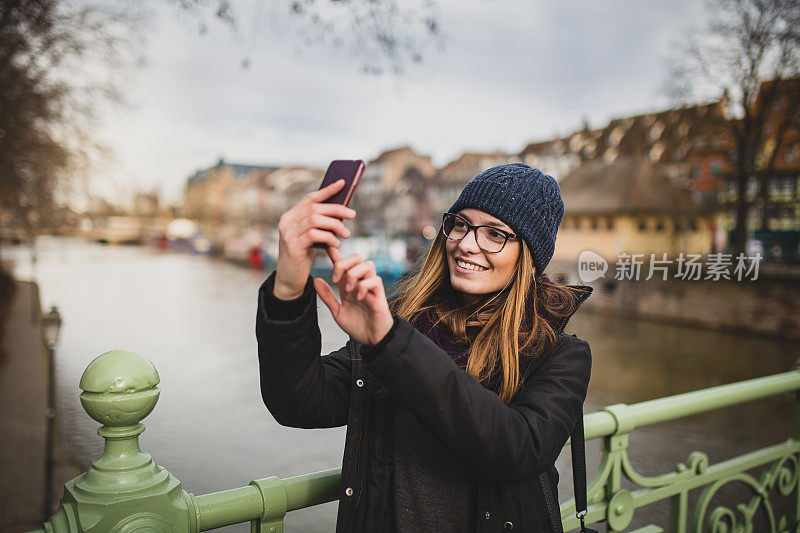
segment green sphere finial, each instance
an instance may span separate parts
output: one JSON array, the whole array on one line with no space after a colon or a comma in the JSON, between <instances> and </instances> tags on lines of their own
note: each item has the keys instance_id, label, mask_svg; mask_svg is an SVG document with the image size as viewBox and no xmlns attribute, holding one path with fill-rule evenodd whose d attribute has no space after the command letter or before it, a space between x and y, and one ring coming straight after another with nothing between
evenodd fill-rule
<instances>
[{"instance_id":1,"label":"green sphere finial","mask_svg":"<svg viewBox=\"0 0 800 533\"><path fill-rule=\"evenodd\" d=\"M181 483L165 469L158 466L149 454L142 451L139 445L139 435L146 429L141 422L155 407L159 394L159 376L154 366L148 359L130 351L114 350L103 354L90 363L80 379L81 403L88 414L103 425L96 431L104 440L103 454L94 459L88 470L65 484L60 507L49 523L45 524L46 531L59 533L78 532L89 533L200 532L198 525L199 513L193 496L182 489Z\"/></svg>"},{"instance_id":2,"label":"green sphere finial","mask_svg":"<svg viewBox=\"0 0 800 533\"><path fill-rule=\"evenodd\" d=\"M160 381L158 374L154 366L148 359L133 352L122 350L115 350L104 353L92 361L82 375L79 386L84 391L80 396L81 403L91 418L108 427L123 427L136 425L148 415L155 407L159 394L157 386Z\"/></svg>"}]
</instances>

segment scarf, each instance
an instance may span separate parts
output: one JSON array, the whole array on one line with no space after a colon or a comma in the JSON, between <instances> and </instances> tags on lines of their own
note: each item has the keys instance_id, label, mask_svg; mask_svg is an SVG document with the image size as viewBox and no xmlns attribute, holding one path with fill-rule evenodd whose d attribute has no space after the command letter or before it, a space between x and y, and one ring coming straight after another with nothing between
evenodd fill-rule
<instances>
[{"instance_id":1,"label":"scarf","mask_svg":"<svg viewBox=\"0 0 800 533\"><path fill-rule=\"evenodd\" d=\"M466 367L468 359L468 353L470 342L458 342L442 322L434 326L434 320L435 316L434 312L429 310L419 314L413 321L412 324L416 329L424 334L440 348L444 351L462 368ZM470 340L474 339L479 328L475 326L470 326L466 329Z\"/></svg>"},{"instance_id":2,"label":"scarf","mask_svg":"<svg viewBox=\"0 0 800 533\"><path fill-rule=\"evenodd\" d=\"M416 329L424 334L440 348L444 351L462 368L466 368L469 348L480 330L480 326L467 326L466 330L468 342L457 340L446 325L441 322L434 326L436 315L434 311L428 310L416 316L411 323ZM537 306L539 316L545 320L557 334L563 329L563 324L568 318L559 319L551 315L540 302ZM525 359L531 355L524 353L520 353L520 358ZM545 275L541 276L547 279Z\"/></svg>"}]
</instances>

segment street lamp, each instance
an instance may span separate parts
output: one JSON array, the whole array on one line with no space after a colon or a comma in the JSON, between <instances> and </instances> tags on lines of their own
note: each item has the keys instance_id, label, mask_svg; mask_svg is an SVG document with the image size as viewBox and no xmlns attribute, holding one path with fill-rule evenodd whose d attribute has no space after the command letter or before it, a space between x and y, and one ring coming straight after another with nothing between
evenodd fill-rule
<instances>
[{"instance_id":1,"label":"street lamp","mask_svg":"<svg viewBox=\"0 0 800 533\"><path fill-rule=\"evenodd\" d=\"M45 487L43 509L43 522L47 521L50 515L50 503L52 496L53 446L55 409L54 392L54 352L59 336L62 320L59 312L56 306L52 306L47 314L43 315L41 320L44 339L47 345L48 353L48 371L46 425Z\"/></svg>"},{"instance_id":2,"label":"street lamp","mask_svg":"<svg viewBox=\"0 0 800 533\"><path fill-rule=\"evenodd\" d=\"M54 349L57 343L60 332L60 328L62 324L62 320L59 312L56 306L51 306L50 311L42 317L42 325L43 327L45 340L49 349Z\"/></svg>"}]
</instances>

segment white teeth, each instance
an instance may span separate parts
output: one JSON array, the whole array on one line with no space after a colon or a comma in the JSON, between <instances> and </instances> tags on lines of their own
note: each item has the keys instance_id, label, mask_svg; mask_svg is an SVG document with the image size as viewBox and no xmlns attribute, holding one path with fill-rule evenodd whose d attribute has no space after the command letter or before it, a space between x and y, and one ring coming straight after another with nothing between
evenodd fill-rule
<instances>
[{"instance_id":1,"label":"white teeth","mask_svg":"<svg viewBox=\"0 0 800 533\"><path fill-rule=\"evenodd\" d=\"M475 265L468 263L466 263L460 260L457 260L457 263L460 267L472 270L480 271L484 270L488 270L486 268Z\"/></svg>"}]
</instances>

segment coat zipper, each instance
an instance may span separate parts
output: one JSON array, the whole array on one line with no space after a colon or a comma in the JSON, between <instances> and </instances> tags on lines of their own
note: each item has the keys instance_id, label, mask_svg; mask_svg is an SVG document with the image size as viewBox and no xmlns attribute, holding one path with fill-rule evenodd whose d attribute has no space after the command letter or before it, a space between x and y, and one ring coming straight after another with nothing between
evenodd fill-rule
<instances>
[{"instance_id":1,"label":"coat zipper","mask_svg":"<svg viewBox=\"0 0 800 533\"><path fill-rule=\"evenodd\" d=\"M520 381L520 387L523 385L527 378L530 370L532 367L535 361L535 359L529 362L524 370L522 379Z\"/></svg>"},{"instance_id":2,"label":"coat zipper","mask_svg":"<svg viewBox=\"0 0 800 533\"><path fill-rule=\"evenodd\" d=\"M362 491L363 484L361 474L361 448L363 440L363 429L359 434L356 463L356 475L358 482L358 490L356 502L355 509L359 508Z\"/></svg>"},{"instance_id":3,"label":"coat zipper","mask_svg":"<svg viewBox=\"0 0 800 533\"><path fill-rule=\"evenodd\" d=\"M549 478L546 471L539 474L539 479L545 502L546 511L547 511L550 523L552 529L552 533L563 533L563 526L560 517L560 513L556 510L556 506L553 497Z\"/></svg>"},{"instance_id":4,"label":"coat zipper","mask_svg":"<svg viewBox=\"0 0 800 533\"><path fill-rule=\"evenodd\" d=\"M361 471L361 449L364 441L363 436L363 428L366 421L366 416L365 419L360 426L357 448L356 465L356 475L358 483L358 490L355 507L356 511L359 507L363 488L363 483ZM355 361L357 357L357 351L355 341L351 347L353 359ZM362 389L362 393L366 393L366 381ZM366 406L366 399L362 398L362 405Z\"/></svg>"},{"instance_id":5,"label":"coat zipper","mask_svg":"<svg viewBox=\"0 0 800 533\"><path fill-rule=\"evenodd\" d=\"M538 477L545 501L545 505L552 530L552 533L563 533L563 526L560 517L560 513L557 508L553 499L549 478L546 471L541 473ZM532 366L535 360L531 360L526 368L521 384L527 379L528 373Z\"/></svg>"},{"instance_id":6,"label":"coat zipper","mask_svg":"<svg viewBox=\"0 0 800 533\"><path fill-rule=\"evenodd\" d=\"M520 388L524 384L528 377L529 373L537 359L531 359L526 366L523 372L523 375L520 381ZM479 521L484 518L481 514L480 504L479 502L476 509L478 516ZM548 484L549 486L549 479Z\"/></svg>"}]
</instances>

